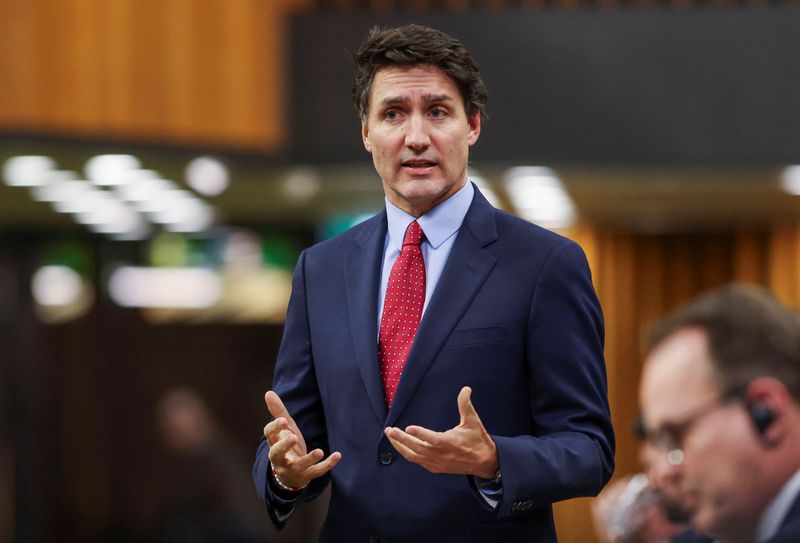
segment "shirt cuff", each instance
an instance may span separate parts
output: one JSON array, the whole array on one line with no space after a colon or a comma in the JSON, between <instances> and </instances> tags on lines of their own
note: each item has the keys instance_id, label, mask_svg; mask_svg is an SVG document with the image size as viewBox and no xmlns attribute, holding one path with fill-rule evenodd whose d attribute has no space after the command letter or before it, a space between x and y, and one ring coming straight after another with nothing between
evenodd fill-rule
<instances>
[{"instance_id":1,"label":"shirt cuff","mask_svg":"<svg viewBox=\"0 0 800 543\"><path fill-rule=\"evenodd\" d=\"M481 496L484 500L492 509L496 509L503 495L502 482L496 479L483 479L479 477L473 476L473 481Z\"/></svg>"}]
</instances>

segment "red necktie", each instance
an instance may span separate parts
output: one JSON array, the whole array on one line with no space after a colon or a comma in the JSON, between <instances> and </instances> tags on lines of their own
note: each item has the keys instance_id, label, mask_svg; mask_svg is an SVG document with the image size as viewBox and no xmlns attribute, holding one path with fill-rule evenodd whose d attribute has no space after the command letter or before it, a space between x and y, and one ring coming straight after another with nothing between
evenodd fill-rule
<instances>
[{"instance_id":1,"label":"red necktie","mask_svg":"<svg viewBox=\"0 0 800 543\"><path fill-rule=\"evenodd\" d=\"M425 235L417 221L413 221L407 228L400 254L395 261L392 267L385 296L380 326L379 343L378 347L382 381L384 386L386 405L391 406L395 396L397 386L421 318L425 297L425 269L421 246Z\"/></svg>"}]
</instances>

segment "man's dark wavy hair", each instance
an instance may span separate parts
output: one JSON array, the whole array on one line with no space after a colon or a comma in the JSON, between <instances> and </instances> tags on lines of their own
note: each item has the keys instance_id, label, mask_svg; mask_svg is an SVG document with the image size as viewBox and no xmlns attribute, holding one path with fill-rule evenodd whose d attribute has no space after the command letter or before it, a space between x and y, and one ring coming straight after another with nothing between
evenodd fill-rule
<instances>
[{"instance_id":1,"label":"man's dark wavy hair","mask_svg":"<svg viewBox=\"0 0 800 543\"><path fill-rule=\"evenodd\" d=\"M357 70L352 91L353 102L361 118L367 119L369 96L374 77L379 69L388 66L404 66L427 65L438 67L454 81L460 91L468 118L472 118L475 113L479 113L482 119L486 118L485 107L488 97L488 93L475 61L459 40L437 29L419 25L411 24L403 26L383 29L377 26L373 27L354 53L353 60Z\"/></svg>"}]
</instances>

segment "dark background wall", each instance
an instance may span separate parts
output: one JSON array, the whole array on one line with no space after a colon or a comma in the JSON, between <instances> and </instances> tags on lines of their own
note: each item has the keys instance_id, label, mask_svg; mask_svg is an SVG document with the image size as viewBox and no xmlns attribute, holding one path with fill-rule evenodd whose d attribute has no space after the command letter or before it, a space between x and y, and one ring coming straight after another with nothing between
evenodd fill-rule
<instances>
[{"instance_id":1,"label":"dark background wall","mask_svg":"<svg viewBox=\"0 0 800 543\"><path fill-rule=\"evenodd\" d=\"M435 26L460 38L475 56L490 93L488 108L490 118L473 153L473 160L514 160L529 163L692 163L713 164L790 162L800 160L800 65L791 52L800 50L800 11L792 8L773 7L718 10L523 11L469 12L454 16L438 13L315 13L293 17L291 29L290 140L294 159L336 161L363 159L364 155L350 93L353 72L349 55L369 28L375 24L392 25L413 22Z\"/></svg>"},{"instance_id":2,"label":"dark background wall","mask_svg":"<svg viewBox=\"0 0 800 543\"><path fill-rule=\"evenodd\" d=\"M90 313L79 319L59 326L40 323L33 310L29 277L38 266L41 249L48 235L0 236L0 461L3 492L14 491L7 513L14 516L13 540L22 542L75 541L119 542L164 541L163 517L175 514L174 497L182 491L179 473L188 460L169 450L160 435L157 410L163 394L176 387L188 387L197 392L219 424L229 449L229 461L247 510L256 510L259 528L271 542L276 536L250 482L249 472L263 426L270 420L263 402L264 392L270 388L282 325L203 324L167 324L155 326L145 321L138 311L117 307L101 291ZM280 541L298 543L313 540L318 529L321 504L306 509ZM104 243L89 244L95 256L103 259Z\"/></svg>"}]
</instances>

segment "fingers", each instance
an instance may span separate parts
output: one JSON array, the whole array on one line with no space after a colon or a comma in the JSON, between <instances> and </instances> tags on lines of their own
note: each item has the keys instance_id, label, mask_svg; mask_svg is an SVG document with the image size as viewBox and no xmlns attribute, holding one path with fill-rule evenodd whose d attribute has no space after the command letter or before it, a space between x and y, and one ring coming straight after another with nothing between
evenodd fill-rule
<instances>
[{"instance_id":1,"label":"fingers","mask_svg":"<svg viewBox=\"0 0 800 543\"><path fill-rule=\"evenodd\" d=\"M270 446L269 456L270 462L277 465L285 466L286 464L287 455L297 441L297 437L292 434L288 434Z\"/></svg>"},{"instance_id":2,"label":"fingers","mask_svg":"<svg viewBox=\"0 0 800 543\"><path fill-rule=\"evenodd\" d=\"M327 473L341 460L341 453L337 452L332 453L328 458L322 460L324 454L321 449L315 449L307 454L298 456L293 448L297 443L297 437L293 434L288 434L270 447L269 459L273 467L283 481L292 486L303 487L311 480Z\"/></svg>"},{"instance_id":3,"label":"fingers","mask_svg":"<svg viewBox=\"0 0 800 543\"><path fill-rule=\"evenodd\" d=\"M269 422L264 428L264 435L268 442L272 445L280 438L280 435L283 430L288 430L287 420L282 417Z\"/></svg>"},{"instance_id":4,"label":"fingers","mask_svg":"<svg viewBox=\"0 0 800 543\"><path fill-rule=\"evenodd\" d=\"M335 467L342 458L341 453L335 452L328 456L325 460L320 461L324 453L319 449L316 449L307 455L287 463L284 456L284 463L272 462L273 467L280 478L287 485L299 488L305 487L310 481L325 474Z\"/></svg>"},{"instance_id":5,"label":"fingers","mask_svg":"<svg viewBox=\"0 0 800 543\"><path fill-rule=\"evenodd\" d=\"M273 391L271 390L266 392L265 397L265 402L270 413L276 419L280 417L290 418L289 414L280 397Z\"/></svg>"},{"instance_id":6,"label":"fingers","mask_svg":"<svg viewBox=\"0 0 800 543\"><path fill-rule=\"evenodd\" d=\"M304 471L322 460L324 454L321 449L315 449L309 453L292 461L291 466L293 470Z\"/></svg>"},{"instance_id":7,"label":"fingers","mask_svg":"<svg viewBox=\"0 0 800 543\"><path fill-rule=\"evenodd\" d=\"M335 451L324 460L313 465L305 470L305 474L312 479L323 475L329 471L338 464L342 457L341 453Z\"/></svg>"},{"instance_id":8,"label":"fingers","mask_svg":"<svg viewBox=\"0 0 800 543\"><path fill-rule=\"evenodd\" d=\"M418 454L427 454L431 447L430 442L423 440L397 428L387 428L385 432L387 436L393 444L398 443Z\"/></svg>"},{"instance_id":9,"label":"fingers","mask_svg":"<svg viewBox=\"0 0 800 543\"><path fill-rule=\"evenodd\" d=\"M265 403L274 420L268 423L264 428L264 434L270 445L269 460L285 482L294 486L302 487L311 480L328 472L341 460L342 454L336 451L323 460L324 452L320 449L315 449L309 453L305 452L305 443L301 433L278 394L271 390L265 393Z\"/></svg>"},{"instance_id":10,"label":"fingers","mask_svg":"<svg viewBox=\"0 0 800 543\"><path fill-rule=\"evenodd\" d=\"M390 442L397 452L410 462L416 463L421 465L424 457L413 450L404 443L399 435L403 432L397 429L387 429L386 434Z\"/></svg>"},{"instance_id":11,"label":"fingers","mask_svg":"<svg viewBox=\"0 0 800 543\"><path fill-rule=\"evenodd\" d=\"M405 431L406 434L433 446L437 446L441 444L444 436L440 433L428 429L420 426L416 426L412 425L407 427Z\"/></svg>"}]
</instances>

